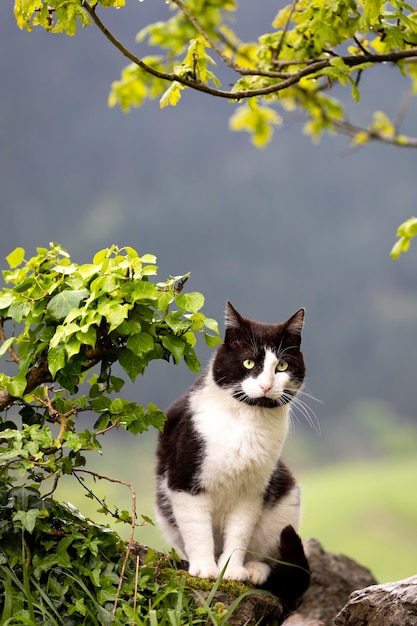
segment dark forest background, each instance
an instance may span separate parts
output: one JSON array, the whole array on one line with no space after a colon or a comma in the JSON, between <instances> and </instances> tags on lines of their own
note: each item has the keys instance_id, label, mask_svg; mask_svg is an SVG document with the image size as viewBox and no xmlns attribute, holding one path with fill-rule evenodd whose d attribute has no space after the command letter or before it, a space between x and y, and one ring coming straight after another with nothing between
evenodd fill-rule
<instances>
[{"instance_id":1,"label":"dark forest background","mask_svg":"<svg viewBox=\"0 0 417 626\"><path fill-rule=\"evenodd\" d=\"M108 92L126 62L93 26L77 33L74 38L37 31L20 32L14 22L12 2L0 3L0 258L19 245L29 254L55 240L65 247L77 263L88 261L96 251L112 244L127 245L158 256L161 277L193 272L187 288L206 294L205 314L222 321L226 298L244 315L266 322L283 321L301 306L307 307L304 346L308 369L307 389L320 401L306 400L320 423L321 435L299 414L290 444L299 467L392 454L414 454L417 442L417 243L397 262L388 257L398 224L417 212L417 151L374 144L352 153L346 137L325 137L317 147L302 132L303 120L293 112L265 150L255 149L246 134L229 132L227 123L235 105L186 90L178 107L160 110L156 101L126 115L107 106ZM367 123L375 107L394 115L400 106L405 84L388 66L374 70L364 82L361 105L346 100L351 121ZM193 381L193 375L184 368L157 363L128 392L139 401L157 403L163 409ZM134 36L149 20L164 19L169 9L163 1L129 1L126 9L102 13L103 20L127 46L137 51ZM275 1L242 2L236 31L251 39L268 30L277 9ZM407 115L404 132L417 133L417 107ZM203 363L210 357L210 351L202 344L198 352Z\"/></svg>"}]
</instances>

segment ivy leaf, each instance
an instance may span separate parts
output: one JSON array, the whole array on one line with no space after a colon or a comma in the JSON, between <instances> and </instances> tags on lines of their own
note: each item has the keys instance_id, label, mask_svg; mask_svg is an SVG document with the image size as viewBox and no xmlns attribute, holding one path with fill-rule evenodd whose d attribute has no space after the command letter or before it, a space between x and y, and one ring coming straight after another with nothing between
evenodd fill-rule
<instances>
[{"instance_id":1,"label":"ivy leaf","mask_svg":"<svg viewBox=\"0 0 417 626\"><path fill-rule=\"evenodd\" d=\"M162 337L162 343L165 348L173 355L175 363L178 364L184 352L185 344L184 340L180 338L173 335L167 335Z\"/></svg>"},{"instance_id":2,"label":"ivy leaf","mask_svg":"<svg viewBox=\"0 0 417 626\"><path fill-rule=\"evenodd\" d=\"M66 360L66 354L64 345L58 345L52 348L48 352L48 368L53 378L55 378L56 373L60 370L64 368Z\"/></svg>"},{"instance_id":3,"label":"ivy leaf","mask_svg":"<svg viewBox=\"0 0 417 626\"><path fill-rule=\"evenodd\" d=\"M208 333L203 332L204 340L206 344L210 347L214 347L218 345L222 342L222 340L219 336L215 336L207 334Z\"/></svg>"},{"instance_id":4,"label":"ivy leaf","mask_svg":"<svg viewBox=\"0 0 417 626\"><path fill-rule=\"evenodd\" d=\"M205 300L204 296L200 293L196 292L191 292L184 294L180 294L176 297L175 301L178 306L187 311L194 313L196 313L203 307Z\"/></svg>"},{"instance_id":5,"label":"ivy leaf","mask_svg":"<svg viewBox=\"0 0 417 626\"><path fill-rule=\"evenodd\" d=\"M163 430L166 419L166 415L156 404L150 403L147 407L149 424L158 430L162 432Z\"/></svg>"},{"instance_id":6,"label":"ivy leaf","mask_svg":"<svg viewBox=\"0 0 417 626\"><path fill-rule=\"evenodd\" d=\"M21 264L24 259L25 254L25 250L20 247L16 247L10 254L6 256L6 260L8 263L10 268L12 269L17 267Z\"/></svg>"},{"instance_id":7,"label":"ivy leaf","mask_svg":"<svg viewBox=\"0 0 417 626\"><path fill-rule=\"evenodd\" d=\"M10 492L10 496L14 499L16 508L24 510L28 510L30 503L34 499L39 499L39 491L35 488L23 485L18 487L14 487Z\"/></svg>"},{"instance_id":8,"label":"ivy leaf","mask_svg":"<svg viewBox=\"0 0 417 626\"><path fill-rule=\"evenodd\" d=\"M31 509L26 511L22 510L17 511L13 516L13 521L21 523L23 527L27 532L32 533L35 528L37 519L45 515L43 511L38 509Z\"/></svg>"},{"instance_id":9,"label":"ivy leaf","mask_svg":"<svg viewBox=\"0 0 417 626\"><path fill-rule=\"evenodd\" d=\"M15 341L16 339L16 337L11 337L5 341L4 342L1 346L0 349L0 357L1 357L5 354Z\"/></svg>"},{"instance_id":10,"label":"ivy leaf","mask_svg":"<svg viewBox=\"0 0 417 626\"><path fill-rule=\"evenodd\" d=\"M8 308L14 301L14 296L10 293L2 293L4 294L0 294L0 310L2 310Z\"/></svg>"},{"instance_id":11,"label":"ivy leaf","mask_svg":"<svg viewBox=\"0 0 417 626\"><path fill-rule=\"evenodd\" d=\"M23 397L27 384L26 377L23 373L17 376L10 379L7 383L7 390L10 395L16 397Z\"/></svg>"},{"instance_id":12,"label":"ivy leaf","mask_svg":"<svg viewBox=\"0 0 417 626\"><path fill-rule=\"evenodd\" d=\"M89 293L87 289L74 290L66 289L51 298L46 308L47 312L52 319L57 321L65 319L72 309L79 307L80 302L87 297Z\"/></svg>"},{"instance_id":13,"label":"ivy leaf","mask_svg":"<svg viewBox=\"0 0 417 626\"><path fill-rule=\"evenodd\" d=\"M152 337L148 334L144 332L140 332L130 336L127 341L127 346L135 355L140 356L144 354L153 350L154 346L154 341Z\"/></svg>"},{"instance_id":14,"label":"ivy leaf","mask_svg":"<svg viewBox=\"0 0 417 626\"><path fill-rule=\"evenodd\" d=\"M133 383L138 375L142 373L144 368L142 359L138 358L132 351L127 348L120 352L119 359L120 364L131 380Z\"/></svg>"},{"instance_id":15,"label":"ivy leaf","mask_svg":"<svg viewBox=\"0 0 417 626\"><path fill-rule=\"evenodd\" d=\"M201 366L201 365L197 356L193 350L190 350L188 353L184 354L184 360L187 366L193 373L198 374L200 370Z\"/></svg>"}]
</instances>

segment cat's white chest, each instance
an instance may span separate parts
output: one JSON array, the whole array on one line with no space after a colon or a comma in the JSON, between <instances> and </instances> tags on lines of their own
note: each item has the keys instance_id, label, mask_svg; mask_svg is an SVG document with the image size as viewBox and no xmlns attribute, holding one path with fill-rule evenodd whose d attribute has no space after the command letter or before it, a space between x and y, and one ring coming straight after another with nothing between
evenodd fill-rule
<instances>
[{"instance_id":1,"label":"cat's white chest","mask_svg":"<svg viewBox=\"0 0 417 626\"><path fill-rule=\"evenodd\" d=\"M204 456L201 469L201 485L208 491L224 497L253 493L259 494L267 483L279 456L288 428L288 413L285 408L265 409L250 406L236 400L213 382L208 382L205 387L195 392L191 400L194 425L204 442Z\"/></svg>"}]
</instances>

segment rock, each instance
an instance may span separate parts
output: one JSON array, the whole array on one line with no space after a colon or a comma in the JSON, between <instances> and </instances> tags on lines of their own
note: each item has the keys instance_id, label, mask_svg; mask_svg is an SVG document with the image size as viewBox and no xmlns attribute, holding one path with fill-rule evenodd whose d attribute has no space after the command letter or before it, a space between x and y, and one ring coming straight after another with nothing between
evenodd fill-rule
<instances>
[{"instance_id":1,"label":"rock","mask_svg":"<svg viewBox=\"0 0 417 626\"><path fill-rule=\"evenodd\" d=\"M417 626L417 575L400 581L372 586L352 593L347 604L335 618L335 626Z\"/></svg>"},{"instance_id":2,"label":"rock","mask_svg":"<svg viewBox=\"0 0 417 626\"><path fill-rule=\"evenodd\" d=\"M346 556L325 551L317 540L311 539L304 544L306 555L310 564L311 576L310 587L304 597L301 605L297 611L283 622L283 626L334 626L334 618L344 606L353 591L375 584L376 580L370 571Z\"/></svg>"},{"instance_id":3,"label":"rock","mask_svg":"<svg viewBox=\"0 0 417 626\"><path fill-rule=\"evenodd\" d=\"M266 595L251 593L243 598L227 620L227 626L254 626L260 624L267 626L274 624L281 624L284 611L281 603L278 598ZM223 608L216 603L220 603L224 607L223 611L230 608L232 604L236 602L236 597L230 594L217 591L211 603L212 610L216 613L216 605L220 613L219 618L223 617L221 613ZM201 606L201 602L198 596L207 598L210 592L200 592L196 598L196 602Z\"/></svg>"},{"instance_id":4,"label":"rock","mask_svg":"<svg viewBox=\"0 0 417 626\"><path fill-rule=\"evenodd\" d=\"M323 626L324 622L321 620L312 619L305 617L298 613L296 613L290 617L286 619L282 626L290 626Z\"/></svg>"}]
</instances>

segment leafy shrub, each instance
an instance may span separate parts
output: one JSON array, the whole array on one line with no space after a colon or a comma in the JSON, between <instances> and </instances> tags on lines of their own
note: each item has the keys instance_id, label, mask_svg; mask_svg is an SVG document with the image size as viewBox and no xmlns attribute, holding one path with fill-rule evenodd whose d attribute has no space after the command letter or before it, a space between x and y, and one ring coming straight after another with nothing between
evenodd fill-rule
<instances>
[{"instance_id":1,"label":"leafy shrub","mask_svg":"<svg viewBox=\"0 0 417 626\"><path fill-rule=\"evenodd\" d=\"M135 492L132 486L114 478L99 475L86 469L86 451L100 451L100 438L113 428L123 428L135 435L151 427L162 429L165 416L156 405L141 406L120 396L125 380L112 372L117 363L132 382L143 372L152 360L163 359L177 364L182 360L196 373L200 366L194 350L197 333L202 333L209 346L219 342L217 323L200 312L205 298L198 292L182 293L189 275L172 277L163 282L151 282L157 271L154 255L141 256L131 248L112 247L98 252L90 264L76 265L59 245L50 243L50 249L38 248L37 255L25 261L24 249L18 248L8 255L9 270L2 272L6 285L0 293L0 357L12 361L5 366L14 372L0 374L0 610L1 624L166 624L178 624L200 619L190 596L185 593L184 579L172 575L164 577L160 559L150 554L140 560L134 538L137 517ZM82 484L84 474L128 485L132 493L132 512L117 511L112 515L132 526L127 548L115 532L91 522L71 507L54 501L53 495L61 476L72 475ZM95 421L92 431L79 424L78 416L85 412L94 413Z\"/></svg>"}]
</instances>

